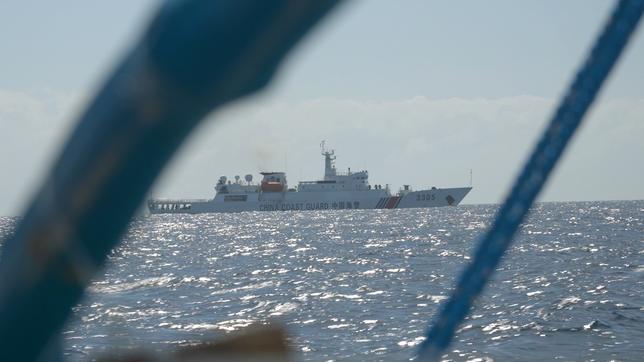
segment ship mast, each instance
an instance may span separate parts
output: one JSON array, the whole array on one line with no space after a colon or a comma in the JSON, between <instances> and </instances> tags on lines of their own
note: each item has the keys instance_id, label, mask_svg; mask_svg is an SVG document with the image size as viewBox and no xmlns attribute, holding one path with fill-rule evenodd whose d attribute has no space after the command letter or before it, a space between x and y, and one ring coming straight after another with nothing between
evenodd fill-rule
<instances>
[{"instance_id":1,"label":"ship mast","mask_svg":"<svg viewBox=\"0 0 644 362\"><path fill-rule=\"evenodd\" d=\"M325 146L325 142L323 139L320 144L321 153L325 158L325 169L324 180L329 180L333 179L336 175L336 170L334 162L336 158L334 154L334 150L327 150Z\"/></svg>"}]
</instances>

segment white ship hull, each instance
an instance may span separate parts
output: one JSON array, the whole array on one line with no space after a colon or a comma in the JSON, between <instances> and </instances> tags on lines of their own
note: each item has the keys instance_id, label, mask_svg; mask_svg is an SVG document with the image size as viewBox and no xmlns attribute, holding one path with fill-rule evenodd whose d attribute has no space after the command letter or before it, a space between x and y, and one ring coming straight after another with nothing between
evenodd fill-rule
<instances>
[{"instance_id":1,"label":"white ship hull","mask_svg":"<svg viewBox=\"0 0 644 362\"><path fill-rule=\"evenodd\" d=\"M457 206L470 191L472 187L463 187L413 191L395 197L385 190L318 192L256 193L243 195L217 195L213 200L150 200L148 205L151 214L170 213L188 213L192 214L205 213L223 213L253 211L324 210L359 209L425 208L430 207ZM226 201L226 196L239 196L237 197L229 197Z\"/></svg>"},{"instance_id":2,"label":"white ship hull","mask_svg":"<svg viewBox=\"0 0 644 362\"><path fill-rule=\"evenodd\" d=\"M457 206L471 189L471 187L451 188L432 188L428 190L413 191L408 184L397 195L392 195L387 185L371 185L368 180L369 176L366 170L354 172L349 169L344 173L337 171L334 162L336 158L334 152L326 150L322 141L321 147L325 162L324 176L321 180L299 182L296 188L289 188L285 172L262 172L263 178L260 184L252 184L253 175L246 175L243 182L240 176L235 176L235 181L229 180L223 175L215 186L216 194L212 200L148 200L148 208L151 214L170 213L207 213L257 211L324 210L363 209L382 209Z\"/></svg>"}]
</instances>

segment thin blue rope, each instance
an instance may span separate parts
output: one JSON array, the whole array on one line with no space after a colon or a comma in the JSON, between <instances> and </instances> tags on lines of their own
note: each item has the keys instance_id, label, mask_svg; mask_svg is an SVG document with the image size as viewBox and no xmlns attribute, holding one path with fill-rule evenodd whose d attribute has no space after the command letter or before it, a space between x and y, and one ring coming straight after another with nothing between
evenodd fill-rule
<instances>
[{"instance_id":1,"label":"thin blue rope","mask_svg":"<svg viewBox=\"0 0 644 362\"><path fill-rule=\"evenodd\" d=\"M420 359L435 360L439 359L451 342L458 326L467 315L473 303L497 267L501 258L510 245L513 237L564 150L598 93L602 84L615 64L636 27L644 9L644 0L622 0L618 4L587 59L581 68L543 135L514 185L510 194L500 209L492 226L483 237L476 251L473 262L465 269L451 297L444 305L420 347Z\"/></svg>"}]
</instances>

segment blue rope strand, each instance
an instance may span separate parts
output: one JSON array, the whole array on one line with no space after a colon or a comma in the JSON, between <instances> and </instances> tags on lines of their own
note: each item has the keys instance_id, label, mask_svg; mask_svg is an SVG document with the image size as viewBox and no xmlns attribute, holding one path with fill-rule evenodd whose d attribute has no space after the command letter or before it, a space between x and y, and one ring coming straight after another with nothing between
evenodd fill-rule
<instances>
[{"instance_id":1,"label":"blue rope strand","mask_svg":"<svg viewBox=\"0 0 644 362\"><path fill-rule=\"evenodd\" d=\"M164 2L140 40L123 59L82 115L54 165L38 190L12 235L3 243L0 261L0 361L52 360L60 357L61 328L82 296L86 285L97 274L158 174L189 134L208 113L231 101L261 90L268 83L286 55L307 32L335 6L338 0L301 1L297 0L256 1L252 0L175 0Z\"/></svg>"},{"instance_id":2,"label":"blue rope strand","mask_svg":"<svg viewBox=\"0 0 644 362\"><path fill-rule=\"evenodd\" d=\"M456 329L469 312L475 299L481 292L499 263L501 258L510 245L513 237L564 150L598 93L602 84L615 64L636 27L644 9L644 0L622 0L618 4L599 38L553 117L550 123L514 185L510 194L500 209L492 226L484 236L475 253L474 260L463 273L451 297L444 305L438 317L420 347L419 355L421 359L438 360L452 341Z\"/></svg>"}]
</instances>

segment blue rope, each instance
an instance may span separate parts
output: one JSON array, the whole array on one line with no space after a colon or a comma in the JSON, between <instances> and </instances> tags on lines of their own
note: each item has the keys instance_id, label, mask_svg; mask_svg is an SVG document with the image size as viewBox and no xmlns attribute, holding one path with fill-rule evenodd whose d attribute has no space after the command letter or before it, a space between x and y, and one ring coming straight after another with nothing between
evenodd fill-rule
<instances>
[{"instance_id":1,"label":"blue rope","mask_svg":"<svg viewBox=\"0 0 644 362\"><path fill-rule=\"evenodd\" d=\"M617 5L612 15L551 121L517 180L505 202L500 209L493 224L481 241L476 251L473 262L465 269L451 297L444 305L420 347L420 358L430 360L438 360L452 341L456 329L469 312L475 299L479 295L511 243L514 235L575 131L600 90L601 86L616 62L640 20L644 7L644 0L622 0Z\"/></svg>"},{"instance_id":2,"label":"blue rope","mask_svg":"<svg viewBox=\"0 0 644 362\"><path fill-rule=\"evenodd\" d=\"M39 355L44 360L60 357L60 329L81 297L85 287L99 270L158 174L189 134L208 113L226 103L262 89L270 80L284 57L307 32L337 4L337 0L310 1L288 0L259 1L253 0L169 0L164 2L142 38L126 56L79 119L78 124L11 237L4 242L0 264L0 361L35 360Z\"/></svg>"}]
</instances>

